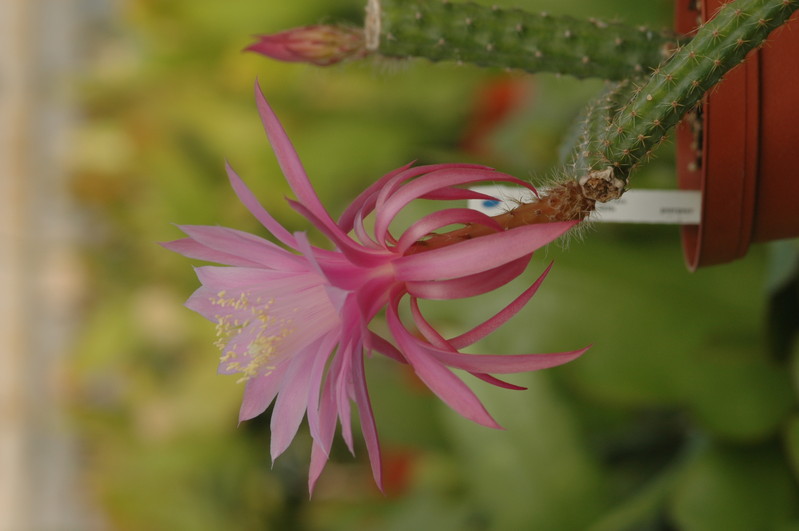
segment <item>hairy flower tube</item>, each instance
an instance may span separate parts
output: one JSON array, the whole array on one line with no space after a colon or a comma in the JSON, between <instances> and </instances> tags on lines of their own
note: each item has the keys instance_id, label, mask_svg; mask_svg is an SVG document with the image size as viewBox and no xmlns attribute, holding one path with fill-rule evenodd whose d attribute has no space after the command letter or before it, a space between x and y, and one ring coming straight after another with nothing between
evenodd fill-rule
<instances>
[{"instance_id":1,"label":"hairy flower tube","mask_svg":"<svg viewBox=\"0 0 799 531\"><path fill-rule=\"evenodd\" d=\"M400 210L416 199L444 200L491 197L459 187L485 180L531 186L516 178L478 165L446 164L413 167L409 164L386 175L358 195L336 222L321 204L287 135L259 89L255 90L260 116L281 168L296 197L288 203L329 239L333 250L312 245L304 232L290 233L266 211L232 169L227 169L233 189L245 206L282 245L234 229L209 226L181 226L187 237L163 245L188 257L227 265L197 267L196 272L202 285L189 299L186 305L217 324L221 374L239 374L246 383L240 413L241 421L260 415L274 401L271 423L271 455L273 460L288 448L306 414L313 442L309 478L311 492L328 458L337 423L348 447L353 451L350 404L355 403L376 483L381 486L380 448L364 370L364 356L374 351L411 366L422 382L455 411L483 426L499 427L473 392L451 369L460 369L499 387L522 389L490 375L537 370L563 364L581 355L586 349L552 354L493 355L463 354L459 350L483 338L516 314L534 295L550 268L504 309L462 335L445 339L422 315L418 301L468 298L492 291L524 273L534 251L562 235L577 222L559 222L504 229L497 221L479 212L463 208L447 208L420 218L397 237L388 228ZM430 233L453 224L489 227L492 233L429 250L417 244ZM383 337L369 329L369 323L384 309L391 338ZM400 317L400 305L408 303L407 323ZM372 230L363 222L371 214Z\"/></svg>"}]
</instances>

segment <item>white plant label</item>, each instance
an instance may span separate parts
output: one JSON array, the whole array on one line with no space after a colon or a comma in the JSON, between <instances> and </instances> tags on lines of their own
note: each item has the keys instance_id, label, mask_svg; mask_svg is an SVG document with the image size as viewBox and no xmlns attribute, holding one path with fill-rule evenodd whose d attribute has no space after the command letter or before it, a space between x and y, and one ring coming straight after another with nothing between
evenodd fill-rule
<instances>
[{"instance_id":1,"label":"white plant label","mask_svg":"<svg viewBox=\"0 0 799 531\"><path fill-rule=\"evenodd\" d=\"M620 199L604 203L597 203L596 210L589 217L589 221L615 223L668 224L688 225L701 223L701 192L690 190L642 190L634 189L626 192ZM517 206L519 202L527 202L532 196L532 192L525 188L502 185L485 185L470 189L499 198L500 202L476 199L468 200L468 207L493 216L501 214ZM539 188L539 193L543 194L545 190Z\"/></svg>"}]
</instances>

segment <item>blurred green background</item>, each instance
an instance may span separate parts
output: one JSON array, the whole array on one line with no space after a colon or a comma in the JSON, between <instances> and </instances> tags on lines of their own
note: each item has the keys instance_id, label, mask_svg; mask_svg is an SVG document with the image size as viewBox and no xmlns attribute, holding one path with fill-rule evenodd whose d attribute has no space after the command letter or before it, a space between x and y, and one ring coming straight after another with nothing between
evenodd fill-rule
<instances>
[{"instance_id":1,"label":"blurred green background","mask_svg":"<svg viewBox=\"0 0 799 531\"><path fill-rule=\"evenodd\" d=\"M765 247L754 248L745 260L688 274L683 264L677 227L594 225L579 237L538 254L527 277L484 301L428 308L436 325L446 334L482 320L554 259L554 270L526 311L475 349L482 352L513 353L570 350L593 344L586 356L568 366L511 379L530 390L515 393L475 382L474 388L506 431L492 431L460 418L419 385L406 368L379 357L367 361L368 378L385 455L386 495L375 490L362 444L353 459L339 441L311 502L306 487L309 440L304 426L292 447L272 466L268 454L268 414L236 427L241 388L232 377L217 376L213 325L181 306L197 285L189 261L155 244L180 237L173 223L222 225L264 234L229 188L223 166L226 159L241 173L266 207L293 231L307 228L282 199L289 192L263 134L252 95L256 78L287 129L323 201L335 215L372 180L405 163L478 162L544 183L556 168L559 142L576 114L603 83L415 61L371 60L326 68L279 63L241 51L255 35L318 22L361 22L362 0L277 2L190 0L124 0L85 38L88 58L80 86L80 127L74 143L71 188L85 218L84 257L91 288L69 371L69 400L83 450L81 474L106 525L117 530L236 529L299 530L746 530L799 529L799 418L796 414L797 353L770 312L773 293L790 279L795 250L787 243L769 256ZM670 27L672 0L493 0L494 4ZM667 146L634 185L674 188L673 159ZM485 123L486 94L506 94L510 112L497 122Z\"/></svg>"}]
</instances>

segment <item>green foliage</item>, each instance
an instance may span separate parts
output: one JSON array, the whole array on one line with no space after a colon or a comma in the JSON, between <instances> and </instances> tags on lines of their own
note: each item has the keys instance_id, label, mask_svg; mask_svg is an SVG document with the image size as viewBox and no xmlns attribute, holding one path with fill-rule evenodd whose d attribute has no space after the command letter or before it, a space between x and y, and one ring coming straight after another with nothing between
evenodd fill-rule
<instances>
[{"instance_id":1,"label":"green foliage","mask_svg":"<svg viewBox=\"0 0 799 531\"><path fill-rule=\"evenodd\" d=\"M597 456L589 451L567 399L545 374L536 373L517 378L513 381L528 388L521 397L498 389L481 389L481 396L489 410L495 412L499 421L507 431L492 431L483 429L463 419L451 416L446 419L460 462L471 464L464 470L471 494L475 500L475 511L483 514L489 529L519 529L528 527L554 530L583 529L595 520L607 501ZM579 512L569 509L579 505Z\"/></svg>"},{"instance_id":2,"label":"green foliage","mask_svg":"<svg viewBox=\"0 0 799 531\"><path fill-rule=\"evenodd\" d=\"M671 504L675 522L679 529L688 531L699 530L768 530L787 529L799 523L799 515L797 509L797 486L779 453L774 447L740 448L710 445L698 452L686 466L677 482Z\"/></svg>"}]
</instances>

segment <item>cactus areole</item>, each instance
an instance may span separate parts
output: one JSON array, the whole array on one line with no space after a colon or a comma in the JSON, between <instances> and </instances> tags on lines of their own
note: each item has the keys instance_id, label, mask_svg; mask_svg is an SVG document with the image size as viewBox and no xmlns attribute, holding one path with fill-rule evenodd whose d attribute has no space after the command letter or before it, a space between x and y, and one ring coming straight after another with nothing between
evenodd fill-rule
<instances>
[{"instance_id":1,"label":"cactus areole","mask_svg":"<svg viewBox=\"0 0 799 531\"><path fill-rule=\"evenodd\" d=\"M703 209L701 225L683 226L682 237L686 264L690 269L728 262L744 256L751 242L762 242L799 236L799 171L794 160L795 140L799 135L799 107L794 99L799 76L799 23L795 15L786 28L782 28L770 36L767 46L751 52L744 63L728 73L723 81L704 100L700 110L683 120L677 131L677 157L679 186L685 189L701 189L703 193ZM676 0L676 25L679 32L688 33L694 29L698 20L709 20L723 2L719 0Z\"/></svg>"}]
</instances>

